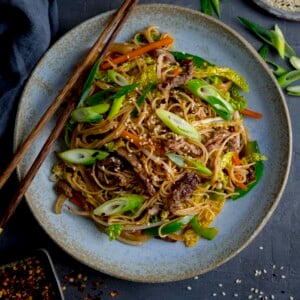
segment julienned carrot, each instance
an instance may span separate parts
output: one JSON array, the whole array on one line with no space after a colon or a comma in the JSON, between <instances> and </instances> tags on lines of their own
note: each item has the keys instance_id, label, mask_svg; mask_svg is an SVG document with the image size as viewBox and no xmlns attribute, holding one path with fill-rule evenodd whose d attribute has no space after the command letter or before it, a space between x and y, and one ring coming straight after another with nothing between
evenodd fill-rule
<instances>
[{"instance_id":1,"label":"julienned carrot","mask_svg":"<svg viewBox=\"0 0 300 300\"><path fill-rule=\"evenodd\" d=\"M263 117L263 114L262 114L258 112L253 111L248 109L245 109L241 110L241 113L244 115L254 118L259 119Z\"/></svg>"},{"instance_id":2,"label":"julienned carrot","mask_svg":"<svg viewBox=\"0 0 300 300\"><path fill-rule=\"evenodd\" d=\"M248 189L247 185L241 182L235 182L235 185L243 190L247 190Z\"/></svg>"},{"instance_id":3,"label":"julienned carrot","mask_svg":"<svg viewBox=\"0 0 300 300\"><path fill-rule=\"evenodd\" d=\"M116 65L124 62L148 52L157 49L164 47L162 46L167 46L171 44L174 40L170 37L166 37L158 41L153 42L140 48L131 51L123 55L117 57L113 59L109 62L105 62L101 65L101 69L104 70L108 69L112 67L112 65Z\"/></svg>"},{"instance_id":4,"label":"julienned carrot","mask_svg":"<svg viewBox=\"0 0 300 300\"><path fill-rule=\"evenodd\" d=\"M240 160L239 156L237 152L234 152L232 157L232 161L234 165L241 165L241 158Z\"/></svg>"},{"instance_id":5,"label":"julienned carrot","mask_svg":"<svg viewBox=\"0 0 300 300\"><path fill-rule=\"evenodd\" d=\"M144 140L137 135L129 132L130 131L124 130L123 130L120 136L128 140L138 147L142 146L143 145L147 144L147 141Z\"/></svg>"}]
</instances>

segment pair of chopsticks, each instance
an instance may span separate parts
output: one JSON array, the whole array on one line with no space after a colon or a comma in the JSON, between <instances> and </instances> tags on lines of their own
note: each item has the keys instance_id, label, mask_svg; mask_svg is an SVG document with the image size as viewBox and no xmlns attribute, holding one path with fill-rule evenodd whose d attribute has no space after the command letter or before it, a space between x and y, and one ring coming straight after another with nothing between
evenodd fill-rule
<instances>
[{"instance_id":1,"label":"pair of chopsticks","mask_svg":"<svg viewBox=\"0 0 300 300\"><path fill-rule=\"evenodd\" d=\"M82 63L80 63L69 80L59 94L54 100L26 139L17 150L12 160L0 177L0 189L3 187L17 166L41 131L53 116L62 104L67 102L54 128L42 148L28 172L20 184L14 196L10 202L0 221L0 234L2 233L6 224L17 208L34 177L42 164L54 143L60 135L72 111L76 106L75 97L70 97L71 91L78 90L78 82L83 82L91 68L99 57L103 58L132 11L138 0L125 0L116 12L88 53Z\"/></svg>"}]
</instances>

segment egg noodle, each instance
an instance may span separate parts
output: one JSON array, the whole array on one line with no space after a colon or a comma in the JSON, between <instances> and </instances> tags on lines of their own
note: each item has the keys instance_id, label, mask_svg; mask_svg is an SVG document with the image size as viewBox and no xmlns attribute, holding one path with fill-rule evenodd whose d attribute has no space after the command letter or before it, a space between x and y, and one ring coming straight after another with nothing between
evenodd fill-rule
<instances>
[{"instance_id":1,"label":"egg noodle","mask_svg":"<svg viewBox=\"0 0 300 300\"><path fill-rule=\"evenodd\" d=\"M211 239L219 232L215 227L209 227L219 213L227 198L237 198L248 191L257 180L255 167L265 158L256 151L249 152L246 146L251 144L248 131L245 127L243 112L247 105L239 90L248 90L247 82L231 68L216 66L194 55L173 51L174 39L170 33L160 33L157 26L152 26L136 33L128 43L114 44L104 60L97 62L89 89L83 92L78 105L66 127L66 150L58 154L58 160L52 170L58 196L55 207L56 213L61 213L64 203L75 214L90 218L100 230L107 233L111 239L116 239L134 245L140 245L154 237L169 241L183 241L188 246L194 246L200 237Z\"/></svg>"}]
</instances>

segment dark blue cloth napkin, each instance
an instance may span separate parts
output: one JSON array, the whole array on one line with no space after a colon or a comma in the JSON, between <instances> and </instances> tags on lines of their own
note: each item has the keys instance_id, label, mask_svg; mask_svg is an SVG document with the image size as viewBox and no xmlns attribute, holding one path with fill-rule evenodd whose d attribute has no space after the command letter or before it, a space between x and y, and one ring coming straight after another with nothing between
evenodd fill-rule
<instances>
[{"instance_id":1,"label":"dark blue cloth napkin","mask_svg":"<svg viewBox=\"0 0 300 300\"><path fill-rule=\"evenodd\" d=\"M37 62L45 52L53 40L58 26L58 20L57 5L55 0L0 0L0 141L9 133L9 137L11 137L18 101L24 84ZM3 143L0 149L3 148Z\"/></svg>"}]
</instances>

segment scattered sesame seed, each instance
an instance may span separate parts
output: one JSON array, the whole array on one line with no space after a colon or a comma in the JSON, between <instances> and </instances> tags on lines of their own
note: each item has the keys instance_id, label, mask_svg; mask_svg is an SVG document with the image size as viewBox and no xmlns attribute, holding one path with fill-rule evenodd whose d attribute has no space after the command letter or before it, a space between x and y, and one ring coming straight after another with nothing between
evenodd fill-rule
<instances>
[{"instance_id":1,"label":"scattered sesame seed","mask_svg":"<svg viewBox=\"0 0 300 300\"><path fill-rule=\"evenodd\" d=\"M292 296L289 297L290 300L294 300L294 297Z\"/></svg>"},{"instance_id":2,"label":"scattered sesame seed","mask_svg":"<svg viewBox=\"0 0 300 300\"><path fill-rule=\"evenodd\" d=\"M192 290L192 287L191 286L187 286L187 290Z\"/></svg>"},{"instance_id":3,"label":"scattered sesame seed","mask_svg":"<svg viewBox=\"0 0 300 300\"><path fill-rule=\"evenodd\" d=\"M194 279L197 280L200 278L197 276L195 276Z\"/></svg>"},{"instance_id":4,"label":"scattered sesame seed","mask_svg":"<svg viewBox=\"0 0 300 300\"><path fill-rule=\"evenodd\" d=\"M260 291L259 294L262 295L265 293L262 291Z\"/></svg>"},{"instance_id":5,"label":"scattered sesame seed","mask_svg":"<svg viewBox=\"0 0 300 300\"><path fill-rule=\"evenodd\" d=\"M276 267L276 265L271 266L273 267L274 270Z\"/></svg>"},{"instance_id":6,"label":"scattered sesame seed","mask_svg":"<svg viewBox=\"0 0 300 300\"><path fill-rule=\"evenodd\" d=\"M284 268L284 266L282 266L281 265L280 270L283 270Z\"/></svg>"},{"instance_id":7,"label":"scattered sesame seed","mask_svg":"<svg viewBox=\"0 0 300 300\"><path fill-rule=\"evenodd\" d=\"M271 299L274 300L275 298L275 296L273 295L271 295Z\"/></svg>"},{"instance_id":8,"label":"scattered sesame seed","mask_svg":"<svg viewBox=\"0 0 300 300\"><path fill-rule=\"evenodd\" d=\"M262 250L265 248L262 246L260 246L259 249Z\"/></svg>"},{"instance_id":9,"label":"scattered sesame seed","mask_svg":"<svg viewBox=\"0 0 300 300\"><path fill-rule=\"evenodd\" d=\"M259 292L258 288L257 290L256 288L254 292L257 294Z\"/></svg>"},{"instance_id":10,"label":"scattered sesame seed","mask_svg":"<svg viewBox=\"0 0 300 300\"><path fill-rule=\"evenodd\" d=\"M243 280L237 279L235 281L236 284L240 284L242 281Z\"/></svg>"},{"instance_id":11,"label":"scattered sesame seed","mask_svg":"<svg viewBox=\"0 0 300 300\"><path fill-rule=\"evenodd\" d=\"M236 293L234 293L234 297L238 297L238 294Z\"/></svg>"},{"instance_id":12,"label":"scattered sesame seed","mask_svg":"<svg viewBox=\"0 0 300 300\"><path fill-rule=\"evenodd\" d=\"M250 291L253 292L255 291L255 288L251 288Z\"/></svg>"},{"instance_id":13,"label":"scattered sesame seed","mask_svg":"<svg viewBox=\"0 0 300 300\"><path fill-rule=\"evenodd\" d=\"M219 287L223 287L223 284L221 283L218 284Z\"/></svg>"},{"instance_id":14,"label":"scattered sesame seed","mask_svg":"<svg viewBox=\"0 0 300 300\"><path fill-rule=\"evenodd\" d=\"M222 295L225 296L226 296L226 294L223 290Z\"/></svg>"},{"instance_id":15,"label":"scattered sesame seed","mask_svg":"<svg viewBox=\"0 0 300 300\"><path fill-rule=\"evenodd\" d=\"M217 293L213 293L212 296L215 297L217 296Z\"/></svg>"},{"instance_id":16,"label":"scattered sesame seed","mask_svg":"<svg viewBox=\"0 0 300 300\"><path fill-rule=\"evenodd\" d=\"M266 275L267 271L266 269L265 269L263 269L263 273L265 273Z\"/></svg>"},{"instance_id":17,"label":"scattered sesame seed","mask_svg":"<svg viewBox=\"0 0 300 300\"><path fill-rule=\"evenodd\" d=\"M287 277L285 275L281 275L281 278L284 279Z\"/></svg>"},{"instance_id":18,"label":"scattered sesame seed","mask_svg":"<svg viewBox=\"0 0 300 300\"><path fill-rule=\"evenodd\" d=\"M249 294L248 299L252 299L253 297L254 296L250 295Z\"/></svg>"}]
</instances>

